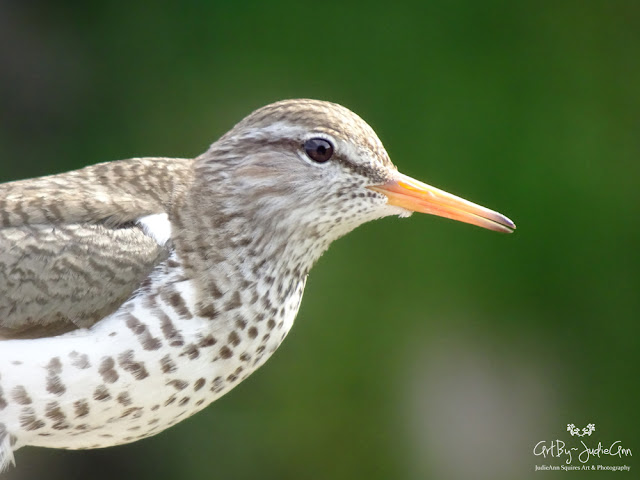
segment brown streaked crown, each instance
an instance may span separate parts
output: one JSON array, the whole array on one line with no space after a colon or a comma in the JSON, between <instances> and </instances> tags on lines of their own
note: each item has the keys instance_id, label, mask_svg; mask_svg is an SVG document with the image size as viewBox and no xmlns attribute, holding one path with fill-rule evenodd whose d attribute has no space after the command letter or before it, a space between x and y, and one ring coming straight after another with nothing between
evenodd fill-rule
<instances>
[{"instance_id":1,"label":"brown streaked crown","mask_svg":"<svg viewBox=\"0 0 640 480\"><path fill-rule=\"evenodd\" d=\"M395 169L385 149L374 130L360 117L348 109L338 104L329 102L310 99L289 99L270 104L255 111L246 117L236 125L216 143L223 143L239 135L242 137L248 133L271 128L280 123L286 125L295 126L310 132L325 133L345 142L351 143L359 153L371 152L382 165L388 168Z\"/></svg>"}]
</instances>

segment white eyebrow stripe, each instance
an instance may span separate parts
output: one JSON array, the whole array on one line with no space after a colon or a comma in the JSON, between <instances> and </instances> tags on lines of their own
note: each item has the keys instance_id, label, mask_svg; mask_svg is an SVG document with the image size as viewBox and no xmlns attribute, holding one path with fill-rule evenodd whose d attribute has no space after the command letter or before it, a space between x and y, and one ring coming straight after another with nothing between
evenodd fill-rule
<instances>
[{"instance_id":1,"label":"white eyebrow stripe","mask_svg":"<svg viewBox=\"0 0 640 480\"><path fill-rule=\"evenodd\" d=\"M241 133L242 138L247 139L261 139L266 137L283 138L302 138L308 131L304 128L298 125L293 125L287 122L276 122L274 123L249 129Z\"/></svg>"}]
</instances>

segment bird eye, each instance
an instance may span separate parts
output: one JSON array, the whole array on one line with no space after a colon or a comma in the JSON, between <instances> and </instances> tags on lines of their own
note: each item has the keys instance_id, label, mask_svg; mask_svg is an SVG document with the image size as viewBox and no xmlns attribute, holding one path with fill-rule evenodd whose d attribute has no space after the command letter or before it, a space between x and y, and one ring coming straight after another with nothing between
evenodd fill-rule
<instances>
[{"instance_id":1,"label":"bird eye","mask_svg":"<svg viewBox=\"0 0 640 480\"><path fill-rule=\"evenodd\" d=\"M307 155L314 161L319 163L323 163L328 161L332 157L334 149L332 144L328 141L322 138L313 138L308 140L304 143L304 147Z\"/></svg>"}]
</instances>

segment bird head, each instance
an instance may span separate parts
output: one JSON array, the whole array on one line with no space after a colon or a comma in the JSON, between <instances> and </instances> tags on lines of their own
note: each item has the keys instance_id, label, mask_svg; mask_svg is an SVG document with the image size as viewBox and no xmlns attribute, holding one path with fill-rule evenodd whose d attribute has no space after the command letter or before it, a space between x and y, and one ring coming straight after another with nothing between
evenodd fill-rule
<instances>
[{"instance_id":1,"label":"bird head","mask_svg":"<svg viewBox=\"0 0 640 480\"><path fill-rule=\"evenodd\" d=\"M236 216L241 208L243 217L249 215L253 226L262 224L272 232L280 230L287 236L295 231L325 239L323 246L365 222L390 215L408 216L414 211L441 216L501 232L511 232L516 226L505 216L455 196L399 173L373 129L363 120L345 107L324 101L298 99L281 101L258 109L241 121L198 159L196 178L207 178L211 171L217 176L216 193L224 201L215 203L223 214Z\"/></svg>"}]
</instances>

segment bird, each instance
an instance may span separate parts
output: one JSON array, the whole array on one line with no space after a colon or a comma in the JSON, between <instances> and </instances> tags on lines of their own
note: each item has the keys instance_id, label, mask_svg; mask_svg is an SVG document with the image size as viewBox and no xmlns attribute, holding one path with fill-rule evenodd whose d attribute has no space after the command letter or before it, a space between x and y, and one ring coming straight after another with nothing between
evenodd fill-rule
<instances>
[{"instance_id":1,"label":"bird","mask_svg":"<svg viewBox=\"0 0 640 480\"><path fill-rule=\"evenodd\" d=\"M516 226L507 217L399 173L373 129L356 114L339 104L306 98L278 101L253 111L196 158L145 157L96 164L70 172L0 184L0 471L14 463L14 452L24 446L76 449L102 448L136 441L160 432L205 408L260 368L284 340L297 315L309 270L332 242L365 222L392 215L407 217L413 212L433 214L509 234Z\"/></svg>"}]
</instances>

